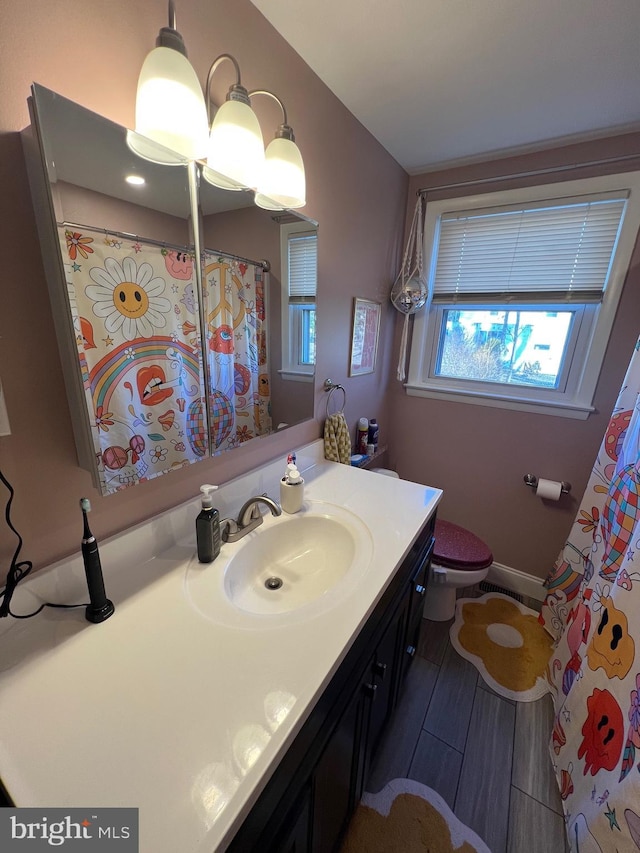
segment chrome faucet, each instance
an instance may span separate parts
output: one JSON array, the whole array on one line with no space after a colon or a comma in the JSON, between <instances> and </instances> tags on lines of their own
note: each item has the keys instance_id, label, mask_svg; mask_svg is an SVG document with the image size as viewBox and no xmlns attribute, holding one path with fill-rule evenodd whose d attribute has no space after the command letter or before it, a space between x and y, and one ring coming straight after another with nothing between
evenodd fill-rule
<instances>
[{"instance_id":1,"label":"chrome faucet","mask_svg":"<svg viewBox=\"0 0 640 853\"><path fill-rule=\"evenodd\" d=\"M272 516L281 516L282 510L278 503L264 493L247 500L239 512L237 521L229 518L221 520L221 537L224 542L234 543L243 537L263 523L263 517L259 507L260 502L264 504L270 509Z\"/></svg>"}]
</instances>

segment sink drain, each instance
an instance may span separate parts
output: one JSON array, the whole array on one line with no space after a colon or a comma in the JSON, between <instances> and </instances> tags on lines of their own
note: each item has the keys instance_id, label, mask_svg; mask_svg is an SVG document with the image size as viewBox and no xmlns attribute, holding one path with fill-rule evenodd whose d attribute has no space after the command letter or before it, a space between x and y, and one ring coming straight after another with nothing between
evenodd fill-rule
<instances>
[{"instance_id":1,"label":"sink drain","mask_svg":"<svg viewBox=\"0 0 640 853\"><path fill-rule=\"evenodd\" d=\"M269 577L265 582L265 587L269 590L277 590L283 586L283 582L281 578L277 577Z\"/></svg>"}]
</instances>

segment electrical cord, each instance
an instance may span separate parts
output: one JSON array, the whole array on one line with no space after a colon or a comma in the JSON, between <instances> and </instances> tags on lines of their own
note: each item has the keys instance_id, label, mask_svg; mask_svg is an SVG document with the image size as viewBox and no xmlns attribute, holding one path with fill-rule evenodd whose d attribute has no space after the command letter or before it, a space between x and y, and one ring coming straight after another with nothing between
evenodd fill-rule
<instances>
[{"instance_id":1,"label":"electrical cord","mask_svg":"<svg viewBox=\"0 0 640 853\"><path fill-rule=\"evenodd\" d=\"M11 616L18 619L30 618L40 613L45 607L60 608L69 608L86 607L86 604L62 604L47 602L42 603L38 609L28 614L17 614L11 611L10 606L12 597L19 582L25 578L31 571L34 564L28 560L17 561L24 541L12 523L10 515L12 502L15 491L0 469L0 478L9 491L10 495L5 508L5 519L9 527L18 538L18 544L12 559L8 573L4 590L0 590L0 617Z\"/></svg>"}]
</instances>

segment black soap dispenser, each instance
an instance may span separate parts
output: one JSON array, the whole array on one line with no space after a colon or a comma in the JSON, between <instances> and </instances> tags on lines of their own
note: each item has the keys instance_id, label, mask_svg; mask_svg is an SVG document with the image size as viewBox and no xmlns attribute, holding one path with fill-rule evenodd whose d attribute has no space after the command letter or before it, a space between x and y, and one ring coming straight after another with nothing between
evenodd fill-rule
<instances>
[{"instance_id":1,"label":"black soap dispenser","mask_svg":"<svg viewBox=\"0 0 640 853\"><path fill-rule=\"evenodd\" d=\"M218 486L206 484L200 487L202 495L201 502L202 508L196 519L196 531L198 560L202 563L210 563L219 555L221 547L220 518L218 510L213 507L212 491L216 490Z\"/></svg>"}]
</instances>

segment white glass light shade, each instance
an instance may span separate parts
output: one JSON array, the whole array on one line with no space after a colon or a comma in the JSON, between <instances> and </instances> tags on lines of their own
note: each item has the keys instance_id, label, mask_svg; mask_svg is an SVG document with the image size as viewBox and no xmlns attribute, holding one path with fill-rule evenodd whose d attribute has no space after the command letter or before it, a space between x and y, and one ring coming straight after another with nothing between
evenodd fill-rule
<instances>
[{"instance_id":1,"label":"white glass light shade","mask_svg":"<svg viewBox=\"0 0 640 853\"><path fill-rule=\"evenodd\" d=\"M296 144L291 140L284 138L276 138L267 146L263 175L255 201L257 205L266 209L278 210L287 208L292 209L303 207L306 203L306 186L304 166L301 154Z\"/></svg>"},{"instance_id":2,"label":"white glass light shade","mask_svg":"<svg viewBox=\"0 0 640 853\"><path fill-rule=\"evenodd\" d=\"M190 160L201 159L206 155L208 134L207 112L202 90L196 74L186 57L176 50L166 47L157 47L148 54L144 62L139 76L136 101L135 131L142 136L131 136L127 143L139 155L151 161L170 164L176 161L168 157L165 159L155 146L144 146L144 136Z\"/></svg>"},{"instance_id":3,"label":"white glass light shade","mask_svg":"<svg viewBox=\"0 0 640 853\"><path fill-rule=\"evenodd\" d=\"M211 128L206 166L203 170L203 175L210 183L227 189L256 188L261 178L265 159L263 138L257 118L249 105L236 100L228 100L217 111Z\"/></svg>"}]
</instances>

